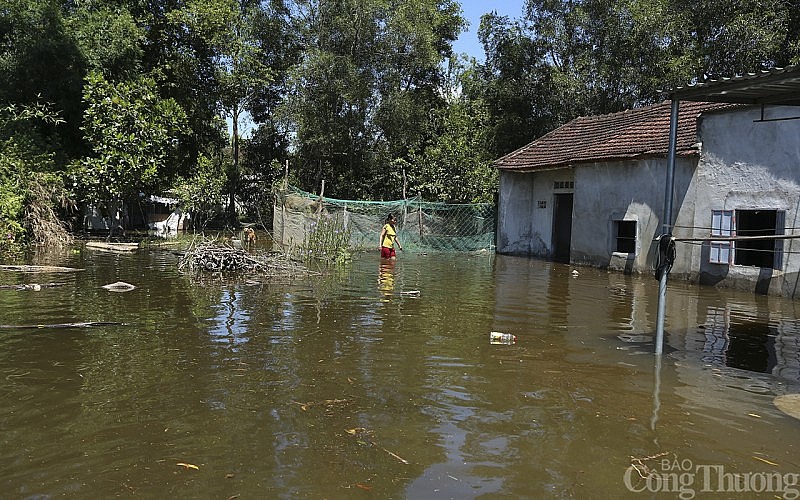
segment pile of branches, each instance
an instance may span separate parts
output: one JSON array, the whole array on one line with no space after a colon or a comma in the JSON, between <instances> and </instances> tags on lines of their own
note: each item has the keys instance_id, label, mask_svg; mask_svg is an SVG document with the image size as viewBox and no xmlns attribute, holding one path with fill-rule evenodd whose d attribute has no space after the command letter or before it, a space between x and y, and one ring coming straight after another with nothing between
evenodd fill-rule
<instances>
[{"instance_id":1,"label":"pile of branches","mask_svg":"<svg viewBox=\"0 0 800 500\"><path fill-rule=\"evenodd\" d=\"M226 272L246 272L249 277L288 278L295 278L319 274L311 271L297 261L292 260L280 252L273 252L258 254L251 254L243 249L234 247L225 242L211 241L190 245L179 264L179 268L195 271Z\"/></svg>"}]
</instances>

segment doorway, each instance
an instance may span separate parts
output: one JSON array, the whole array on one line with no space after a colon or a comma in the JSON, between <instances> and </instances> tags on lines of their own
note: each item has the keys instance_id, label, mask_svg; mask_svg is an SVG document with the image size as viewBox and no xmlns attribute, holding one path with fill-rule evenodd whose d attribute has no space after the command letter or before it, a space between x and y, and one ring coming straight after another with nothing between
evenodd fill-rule
<instances>
[{"instance_id":1,"label":"doorway","mask_svg":"<svg viewBox=\"0 0 800 500\"><path fill-rule=\"evenodd\" d=\"M566 263L570 263L571 235L572 216L573 206L573 193L562 193L560 194L554 194L554 203L552 237L552 246L553 260L557 262Z\"/></svg>"}]
</instances>

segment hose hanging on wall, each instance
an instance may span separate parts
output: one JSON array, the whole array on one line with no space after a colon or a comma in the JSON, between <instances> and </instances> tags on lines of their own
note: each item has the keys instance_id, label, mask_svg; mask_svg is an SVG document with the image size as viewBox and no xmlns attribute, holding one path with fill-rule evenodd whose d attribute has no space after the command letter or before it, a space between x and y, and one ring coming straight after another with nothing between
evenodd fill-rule
<instances>
[{"instance_id":1,"label":"hose hanging on wall","mask_svg":"<svg viewBox=\"0 0 800 500\"><path fill-rule=\"evenodd\" d=\"M660 281L662 276L666 273L669 274L676 257L675 242L675 238L669 234L665 234L658 237L658 243L656 255L656 259L654 264L655 278Z\"/></svg>"}]
</instances>

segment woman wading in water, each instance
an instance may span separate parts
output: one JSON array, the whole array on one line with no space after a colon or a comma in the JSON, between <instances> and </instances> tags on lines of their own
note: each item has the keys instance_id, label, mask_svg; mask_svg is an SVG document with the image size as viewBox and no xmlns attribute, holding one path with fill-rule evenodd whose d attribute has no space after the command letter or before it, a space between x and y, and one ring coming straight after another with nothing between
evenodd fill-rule
<instances>
[{"instance_id":1,"label":"woman wading in water","mask_svg":"<svg viewBox=\"0 0 800 500\"><path fill-rule=\"evenodd\" d=\"M380 244L381 258L386 259L396 259L396 253L394 248L394 244L397 243L399 249L403 250L402 245L397 237L396 226L396 220L393 214L389 214L383 227L380 234Z\"/></svg>"}]
</instances>

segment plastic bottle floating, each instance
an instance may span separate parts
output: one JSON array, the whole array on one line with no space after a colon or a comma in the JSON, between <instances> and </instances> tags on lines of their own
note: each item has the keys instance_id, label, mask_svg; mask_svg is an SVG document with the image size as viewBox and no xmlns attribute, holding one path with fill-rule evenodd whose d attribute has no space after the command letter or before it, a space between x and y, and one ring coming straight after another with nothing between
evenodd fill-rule
<instances>
[{"instance_id":1,"label":"plastic bottle floating","mask_svg":"<svg viewBox=\"0 0 800 500\"><path fill-rule=\"evenodd\" d=\"M515 344L517 339L515 335L507 333L492 331L490 334L490 344L499 344L510 345Z\"/></svg>"}]
</instances>

